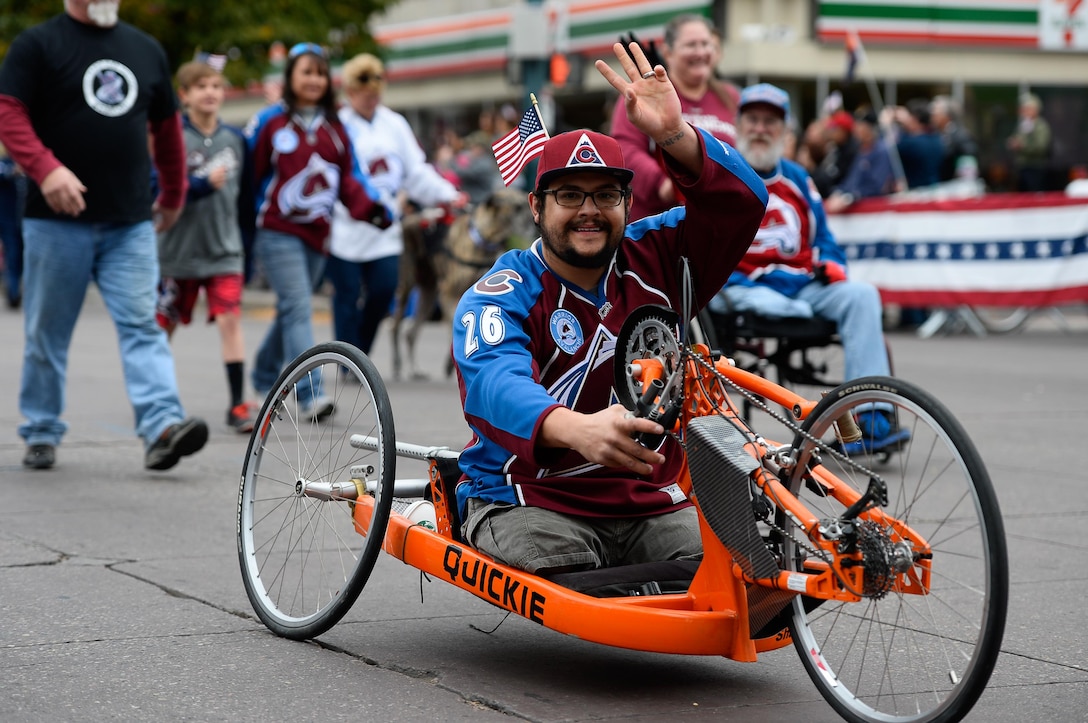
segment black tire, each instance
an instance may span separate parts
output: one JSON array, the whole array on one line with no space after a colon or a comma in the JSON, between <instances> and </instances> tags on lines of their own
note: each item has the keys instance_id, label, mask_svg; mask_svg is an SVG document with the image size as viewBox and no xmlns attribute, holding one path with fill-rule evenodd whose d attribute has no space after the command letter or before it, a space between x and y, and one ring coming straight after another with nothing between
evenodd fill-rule
<instances>
[{"instance_id":1,"label":"black tire","mask_svg":"<svg viewBox=\"0 0 1088 723\"><path fill-rule=\"evenodd\" d=\"M910 383L890 377L866 377L837 387L820 402L802 426L814 439L834 440L833 423L843 414L872 403L891 406L900 429L910 431L910 441L894 451L856 450L851 459L869 470L857 470L801 433L794 439L800 463L789 478L789 487L821 519L837 517L844 509L810 480L808 471L818 464L863 493L872 470L887 483L888 503L883 510L921 535L932 549L931 575L928 594L906 592L897 587L871 592L858 603L827 601L807 612L802 597L795 598L791 626L794 644L809 674L825 699L848 721L957 721L967 714L985 688L998 656L1006 620L1009 580L1006 544L999 506L985 466L965 431L938 400ZM788 535L783 550L784 563L791 571L803 571L804 545ZM792 522L781 517L779 525L795 533ZM916 561L910 572L920 571Z\"/></svg>"},{"instance_id":2,"label":"black tire","mask_svg":"<svg viewBox=\"0 0 1088 723\"><path fill-rule=\"evenodd\" d=\"M316 346L299 355L283 372L264 402L248 447L242 474L237 516L238 553L245 590L259 618L276 634L293 639L308 639L326 632L348 612L366 583L381 549L391 509L395 476L395 430L387 391L373 363L354 346L334 341ZM320 494L321 486L332 484L374 496L374 509L367 530L356 530L352 501ZM311 387L319 386L322 396L336 406L321 405L317 413L307 414L303 401L312 397ZM373 436L381 442L377 451L354 448L348 443L353 433Z\"/></svg>"}]
</instances>

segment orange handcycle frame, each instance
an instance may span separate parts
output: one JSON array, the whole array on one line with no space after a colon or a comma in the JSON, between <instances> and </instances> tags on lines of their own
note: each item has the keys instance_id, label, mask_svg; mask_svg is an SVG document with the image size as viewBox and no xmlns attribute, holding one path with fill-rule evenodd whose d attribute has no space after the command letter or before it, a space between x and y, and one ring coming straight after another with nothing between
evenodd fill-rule
<instances>
[{"instance_id":1,"label":"orange handcycle frame","mask_svg":"<svg viewBox=\"0 0 1088 723\"><path fill-rule=\"evenodd\" d=\"M382 468L367 464L337 467L320 479L306 476L318 456L305 451L293 481L262 470L262 454L283 462L289 443L272 450L275 425L296 430L300 450L306 437L323 438L315 419L305 423L298 387L320 373L320 364L356 371L377 407L389 407L388 397L374 364L355 348L335 341L310 349L285 370L264 405L249 445L239 498L239 555L246 589L261 619L280 635L297 638L321 634L339 620L369 577L379 537L382 551L435 579L443 580L495 606L553 630L595 643L650 652L719 656L752 663L759 654L794 644L822 696L848 721L955 721L966 715L984 690L996 661L1004 628L1008 594L1008 564L1000 513L986 469L965 432L937 400L911 384L887 377L869 377L839 386L816 402L715 355L702 343L665 354L637 352L624 361L630 388L659 413L672 401L671 431L688 448L678 485L698 509L704 556L685 591L599 598L494 560L460 540L452 480L443 478L442 465L459 456L451 449L398 442L390 455L392 412L386 408L383 437L355 433L337 443L381 453ZM312 624L313 611L287 613L293 592L272 591L283 570L263 567L279 531L257 542L255 529L272 515L255 509L261 503L296 511L281 512L285 539L302 529L321 527L309 505L348 505L353 529L365 538L371 559L328 590L335 608ZM758 519L780 535L776 546L755 535L762 552L780 554L757 573L704 508L722 482L693 472L692 432L701 418L721 418L736 432L743 471L741 509L765 499L774 513ZM910 447L889 464L903 480L893 492L882 480L873 452L860 459L846 450L861 434L853 422L858 411L882 406L912 419ZM761 406L796 436L790 444L761 437L739 414L732 398L736 393ZM435 506L435 528L419 524L390 507L396 497L428 497ZM428 480L394 480L395 455L429 462ZM953 488L923 515L914 514L915 500L951 479ZM871 639L841 644L838 615ZM287 539L285 565L301 565L312 552ZM864 649L878 645L885 669L873 673ZM877 612L878 601L891 594L898 603L891 614ZM940 629L947 619L928 610L955 616L955 631ZM827 658L829 650L849 673L849 680ZM888 512L890 492L894 503L910 520ZM933 585L941 584L941 595L931 601ZM835 609L822 621L823 605Z\"/></svg>"},{"instance_id":2,"label":"orange handcycle frame","mask_svg":"<svg viewBox=\"0 0 1088 723\"><path fill-rule=\"evenodd\" d=\"M456 503L438 487L438 465L432 460L430 474L438 524L435 532L396 513L391 515L382 550L413 567L452 584L488 602L554 630L596 643L651 652L722 656L738 661L755 662L757 654L791 644L788 628L775 631L770 637L754 639L749 635L748 588L754 584L816 598L859 602L863 567L849 564L860 559L857 551L842 555L829 540L819 543L835 561L832 566L816 564L810 575L784 571L772 579L748 579L700 514L704 558L686 594L595 598L501 563L452 538L448 505ZM817 403L721 359L715 364L717 372L770 401L799 411L798 419L804 419ZM891 526L920 553L918 564L896 582L897 591L923 596L928 586L931 553L925 540L906 525L887 517L875 508L864 512ZM804 527L812 540L820 520L762 466L754 475L758 485ZM677 427L694 417L710 413L724 401L703 398L699 371L691 360L684 397L700 401L687 407ZM862 494L817 468L812 473L846 508L856 503ZM357 529L368 530L374 498L363 495L354 505ZM404 444L397 447L400 456L425 458L442 452ZM645 360L640 377L646 381L663 376L665 370L655 360ZM678 484L691 497L691 480L686 464ZM374 448L374 439L361 437L351 440L355 446ZM697 349L709 357L708 348Z\"/></svg>"}]
</instances>

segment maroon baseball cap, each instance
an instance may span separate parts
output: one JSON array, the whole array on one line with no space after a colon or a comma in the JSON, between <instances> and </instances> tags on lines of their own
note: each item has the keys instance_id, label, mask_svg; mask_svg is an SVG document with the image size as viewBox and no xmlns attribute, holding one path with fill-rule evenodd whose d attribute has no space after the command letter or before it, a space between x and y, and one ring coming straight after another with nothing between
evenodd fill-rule
<instances>
[{"instance_id":1,"label":"maroon baseball cap","mask_svg":"<svg viewBox=\"0 0 1088 723\"><path fill-rule=\"evenodd\" d=\"M598 171L612 175L619 179L623 186L627 186L633 178L634 172L624 166L623 154L619 143L609 136L589 130L576 130L554 136L546 142L537 167L536 190L542 189L555 177L568 173L591 171Z\"/></svg>"}]
</instances>

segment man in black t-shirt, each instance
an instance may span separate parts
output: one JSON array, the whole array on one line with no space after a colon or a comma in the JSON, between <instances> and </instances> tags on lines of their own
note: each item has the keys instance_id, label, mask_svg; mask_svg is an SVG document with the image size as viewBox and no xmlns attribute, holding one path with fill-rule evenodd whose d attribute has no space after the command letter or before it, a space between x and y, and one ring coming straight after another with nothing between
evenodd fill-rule
<instances>
[{"instance_id":1,"label":"man in black t-shirt","mask_svg":"<svg viewBox=\"0 0 1088 723\"><path fill-rule=\"evenodd\" d=\"M127 392L135 414L136 431L145 443L145 467L166 470L205 445L208 426L199 418L186 418L178 397L174 363L167 340L155 319L156 286L159 279L155 230L164 230L177 221L186 193L184 146L168 62L160 43L117 17L119 0L65 0L65 12L18 35L0 69L0 140L31 181L24 220L25 266L24 270L25 348L19 404L25 420L18 430L28 445L23 465L44 470L55 464L55 449L68 427L62 420L68 350L89 281L94 280L117 329ZM148 147L149 128L161 191L157 200L151 197L151 158Z\"/></svg>"}]
</instances>

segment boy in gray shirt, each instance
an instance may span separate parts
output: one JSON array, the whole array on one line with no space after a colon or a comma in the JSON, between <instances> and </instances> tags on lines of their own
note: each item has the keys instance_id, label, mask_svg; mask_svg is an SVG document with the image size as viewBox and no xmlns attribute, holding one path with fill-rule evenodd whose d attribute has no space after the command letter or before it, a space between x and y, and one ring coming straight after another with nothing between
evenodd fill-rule
<instances>
[{"instance_id":1,"label":"boy in gray shirt","mask_svg":"<svg viewBox=\"0 0 1088 723\"><path fill-rule=\"evenodd\" d=\"M253 429L255 405L244 400L244 365L245 351L240 317L245 264L245 236L252 238L254 217L252 171L246 142L239 129L220 123L219 112L224 96L224 81L220 73L206 63L194 61L182 65L177 74L178 95L184 108L183 127L190 189L184 211L176 224L158 238L161 280L156 319L171 336L178 325L189 324L201 287L205 290L209 323L214 320L220 332L222 355L229 383L230 401L226 418L227 424L240 433L249 433Z\"/></svg>"}]
</instances>

